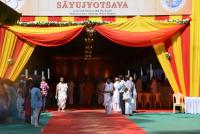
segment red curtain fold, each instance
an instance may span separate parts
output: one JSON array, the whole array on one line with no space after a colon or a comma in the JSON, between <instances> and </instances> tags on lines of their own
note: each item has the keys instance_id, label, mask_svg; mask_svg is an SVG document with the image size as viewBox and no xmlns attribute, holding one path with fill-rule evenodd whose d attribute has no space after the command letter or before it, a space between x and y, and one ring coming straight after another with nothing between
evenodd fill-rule
<instances>
[{"instance_id":1,"label":"red curtain fold","mask_svg":"<svg viewBox=\"0 0 200 134\"><path fill-rule=\"evenodd\" d=\"M21 22L28 22L35 21L35 16L22 16L20 19Z\"/></svg>"},{"instance_id":2,"label":"red curtain fold","mask_svg":"<svg viewBox=\"0 0 200 134\"><path fill-rule=\"evenodd\" d=\"M188 96L190 96L190 24L189 24L181 31L180 36L181 34L182 50L183 65L184 75L185 82L186 94ZM189 15L185 15L181 17L184 19L189 18L191 19Z\"/></svg>"},{"instance_id":3,"label":"red curtain fold","mask_svg":"<svg viewBox=\"0 0 200 134\"><path fill-rule=\"evenodd\" d=\"M96 26L96 29L100 34L114 42L121 45L132 47L139 47L152 46L152 45L157 43L162 42L172 37L172 36L186 26L183 24L181 25L177 25L173 27L169 28L162 29L157 31L147 32L131 32L114 29L104 26Z\"/></svg>"},{"instance_id":4,"label":"red curtain fold","mask_svg":"<svg viewBox=\"0 0 200 134\"><path fill-rule=\"evenodd\" d=\"M62 20L63 19L59 16L49 16L48 19L48 21L52 21L61 22Z\"/></svg>"},{"instance_id":5,"label":"red curtain fold","mask_svg":"<svg viewBox=\"0 0 200 134\"><path fill-rule=\"evenodd\" d=\"M4 27L0 27L0 59L1 57L2 50L4 39L6 29Z\"/></svg>"},{"instance_id":6,"label":"red curtain fold","mask_svg":"<svg viewBox=\"0 0 200 134\"><path fill-rule=\"evenodd\" d=\"M75 16L74 19L75 23L77 20L77 22L81 21L85 21L89 20L89 16Z\"/></svg>"},{"instance_id":7,"label":"red curtain fold","mask_svg":"<svg viewBox=\"0 0 200 134\"><path fill-rule=\"evenodd\" d=\"M50 47L54 47L64 45L71 41L73 39L82 31L83 27L79 27L69 30L57 33L41 34L34 34L24 33L14 32L18 37L29 42L30 43L41 46Z\"/></svg>"},{"instance_id":8,"label":"red curtain fold","mask_svg":"<svg viewBox=\"0 0 200 134\"><path fill-rule=\"evenodd\" d=\"M182 49L182 56L183 62L184 78L185 82L186 94L188 97L190 94L190 25L187 25L187 27L181 31L181 35Z\"/></svg>"}]
</instances>

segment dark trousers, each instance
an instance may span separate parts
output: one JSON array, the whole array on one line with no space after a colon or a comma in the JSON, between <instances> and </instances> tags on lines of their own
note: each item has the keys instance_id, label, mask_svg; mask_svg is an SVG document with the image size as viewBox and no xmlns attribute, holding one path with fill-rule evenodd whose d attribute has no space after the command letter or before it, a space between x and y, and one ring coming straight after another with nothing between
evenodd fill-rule
<instances>
[{"instance_id":1,"label":"dark trousers","mask_svg":"<svg viewBox=\"0 0 200 134\"><path fill-rule=\"evenodd\" d=\"M125 101L123 99L123 93L120 93L120 105L122 114L125 114Z\"/></svg>"},{"instance_id":2,"label":"dark trousers","mask_svg":"<svg viewBox=\"0 0 200 134\"><path fill-rule=\"evenodd\" d=\"M46 107L46 96L42 96L43 105L41 110L44 111L45 111Z\"/></svg>"}]
</instances>

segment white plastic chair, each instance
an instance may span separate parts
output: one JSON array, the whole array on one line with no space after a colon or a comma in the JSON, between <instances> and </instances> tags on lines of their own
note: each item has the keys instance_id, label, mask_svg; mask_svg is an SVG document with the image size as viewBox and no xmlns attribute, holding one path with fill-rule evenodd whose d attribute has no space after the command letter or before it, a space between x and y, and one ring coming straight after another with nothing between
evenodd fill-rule
<instances>
[{"instance_id":1,"label":"white plastic chair","mask_svg":"<svg viewBox=\"0 0 200 134\"><path fill-rule=\"evenodd\" d=\"M179 93L174 93L173 96L173 113L175 113L175 109L178 105L180 107L182 114L184 111L184 99L183 94Z\"/></svg>"}]
</instances>

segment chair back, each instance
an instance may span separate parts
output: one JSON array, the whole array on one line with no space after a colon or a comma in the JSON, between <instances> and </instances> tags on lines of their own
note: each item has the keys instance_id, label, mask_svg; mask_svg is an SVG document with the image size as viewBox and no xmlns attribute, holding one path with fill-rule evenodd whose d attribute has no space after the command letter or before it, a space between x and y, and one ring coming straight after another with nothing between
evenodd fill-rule
<instances>
[{"instance_id":1,"label":"chair back","mask_svg":"<svg viewBox=\"0 0 200 134\"><path fill-rule=\"evenodd\" d=\"M182 104L183 102L183 94L179 93L174 93L173 96L173 103L176 104Z\"/></svg>"}]
</instances>

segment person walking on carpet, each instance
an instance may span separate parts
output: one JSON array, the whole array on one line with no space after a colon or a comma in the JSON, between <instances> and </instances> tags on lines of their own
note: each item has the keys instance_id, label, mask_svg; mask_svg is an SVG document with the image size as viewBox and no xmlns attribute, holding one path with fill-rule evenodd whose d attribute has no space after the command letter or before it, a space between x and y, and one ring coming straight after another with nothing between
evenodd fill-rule
<instances>
[{"instance_id":1,"label":"person walking on carpet","mask_svg":"<svg viewBox=\"0 0 200 134\"><path fill-rule=\"evenodd\" d=\"M105 85L104 95L104 99L105 113L108 115L112 114L112 97L114 89L114 88L113 84L109 78L108 78Z\"/></svg>"}]
</instances>

